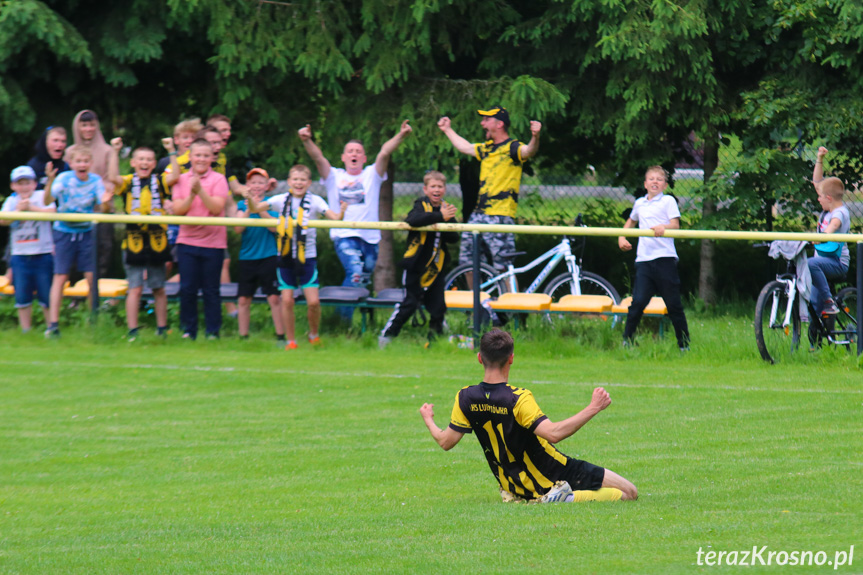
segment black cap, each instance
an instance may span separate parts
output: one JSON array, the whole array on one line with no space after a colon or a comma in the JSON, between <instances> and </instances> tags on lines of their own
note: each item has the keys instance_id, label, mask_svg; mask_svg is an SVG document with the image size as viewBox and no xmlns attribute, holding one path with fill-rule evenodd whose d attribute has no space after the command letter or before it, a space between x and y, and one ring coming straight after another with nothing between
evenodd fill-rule
<instances>
[{"instance_id":1,"label":"black cap","mask_svg":"<svg viewBox=\"0 0 863 575\"><path fill-rule=\"evenodd\" d=\"M504 107L499 105L495 105L487 110L477 110L478 114L482 116L495 118L500 120L504 122L505 126L510 126L510 120L508 112Z\"/></svg>"}]
</instances>

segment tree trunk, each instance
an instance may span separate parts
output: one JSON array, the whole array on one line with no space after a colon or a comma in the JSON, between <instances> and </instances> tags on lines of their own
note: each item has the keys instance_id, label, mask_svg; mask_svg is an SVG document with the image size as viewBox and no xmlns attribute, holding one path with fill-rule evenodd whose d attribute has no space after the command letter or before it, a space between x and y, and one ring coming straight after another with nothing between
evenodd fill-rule
<instances>
[{"instance_id":1,"label":"tree trunk","mask_svg":"<svg viewBox=\"0 0 863 575\"><path fill-rule=\"evenodd\" d=\"M393 245L393 232L389 230L382 230L378 258L374 275L374 288L375 292L388 288L398 287ZM387 180L382 183L379 201L379 222L390 222L393 218L393 185L395 173L395 162L391 157L387 172Z\"/></svg>"},{"instance_id":2,"label":"tree trunk","mask_svg":"<svg viewBox=\"0 0 863 575\"><path fill-rule=\"evenodd\" d=\"M714 259L716 242L712 240L701 240L701 264L699 276L699 297L706 305L711 306L715 305L717 300L715 276L715 264ZM712 177L718 165L719 134L712 129L707 131L704 141L704 183L707 184ZM716 212L716 202L711 198L704 197L703 201L702 214L702 221L708 221Z\"/></svg>"}]
</instances>

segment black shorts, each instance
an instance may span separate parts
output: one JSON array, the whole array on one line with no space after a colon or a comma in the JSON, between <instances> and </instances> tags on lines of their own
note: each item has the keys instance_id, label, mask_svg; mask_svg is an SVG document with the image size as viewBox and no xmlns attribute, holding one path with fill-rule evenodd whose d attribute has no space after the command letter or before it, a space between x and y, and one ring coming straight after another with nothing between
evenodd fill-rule
<instances>
[{"instance_id":1,"label":"black shorts","mask_svg":"<svg viewBox=\"0 0 863 575\"><path fill-rule=\"evenodd\" d=\"M258 288L267 296L279 294L276 274L278 263L278 256L271 256L273 257L253 260L239 260L239 267L238 290L238 297L252 297Z\"/></svg>"},{"instance_id":2,"label":"black shorts","mask_svg":"<svg viewBox=\"0 0 863 575\"><path fill-rule=\"evenodd\" d=\"M604 479L605 469L585 461L569 458L560 479L568 482L573 491L586 490L597 490L601 488Z\"/></svg>"}]
</instances>

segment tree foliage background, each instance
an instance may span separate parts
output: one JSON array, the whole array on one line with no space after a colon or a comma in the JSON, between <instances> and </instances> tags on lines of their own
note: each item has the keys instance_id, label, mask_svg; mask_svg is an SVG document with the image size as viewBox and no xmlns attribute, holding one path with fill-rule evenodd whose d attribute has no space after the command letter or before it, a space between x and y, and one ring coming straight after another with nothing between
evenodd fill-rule
<instances>
[{"instance_id":1,"label":"tree foliage background","mask_svg":"<svg viewBox=\"0 0 863 575\"><path fill-rule=\"evenodd\" d=\"M435 124L440 115L450 115L457 131L473 141L481 138L474 110L497 101L513 112L513 134L526 136L529 119L544 121L542 150L536 164L580 173L590 164L622 185L637 187L646 165L658 163L670 168L692 159L691 135L705 147L706 180L701 195L707 202L703 226L769 227L771 202L804 208L811 164L794 149L822 143L841 152L831 167L850 183L859 180L861 153L861 42L863 38L863 7L855 0L612 0L501 0L490 3L465 0L301 0L286 2L251 0L0 0L0 167L5 172L32 156L32 145L47 125L69 125L76 111L90 107L100 114L106 136L121 135L131 144L155 146L179 119L222 112L233 118L232 162L264 165L282 177L294 162L305 159L295 131L309 122L326 155L336 160L346 139L359 136L372 151L395 132L402 118L411 118L415 133L396 154L399 170L452 168L459 159ZM740 142L743 151L720 165L712 156L730 137ZM715 211L711 203L731 199L730 207Z\"/></svg>"}]
</instances>

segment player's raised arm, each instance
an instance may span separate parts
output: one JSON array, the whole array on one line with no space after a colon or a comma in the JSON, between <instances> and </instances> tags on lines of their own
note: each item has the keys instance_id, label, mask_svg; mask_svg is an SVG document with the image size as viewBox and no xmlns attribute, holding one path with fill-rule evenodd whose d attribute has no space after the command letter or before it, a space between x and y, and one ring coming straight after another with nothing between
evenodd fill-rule
<instances>
[{"instance_id":1,"label":"player's raised arm","mask_svg":"<svg viewBox=\"0 0 863 575\"><path fill-rule=\"evenodd\" d=\"M453 448L462 438L463 434L456 431L449 427L442 429L438 428L434 421L434 417L433 404L424 403L420 410L421 416L433 438L443 450L447 451Z\"/></svg>"},{"instance_id":2,"label":"player's raised arm","mask_svg":"<svg viewBox=\"0 0 863 575\"><path fill-rule=\"evenodd\" d=\"M556 423L549 420L542 421L536 428L534 432L536 435L545 439L552 443L556 443L569 437L575 433L596 415L611 404L609 393L600 386L594 389L591 401L588 406L575 415L565 420Z\"/></svg>"}]
</instances>

